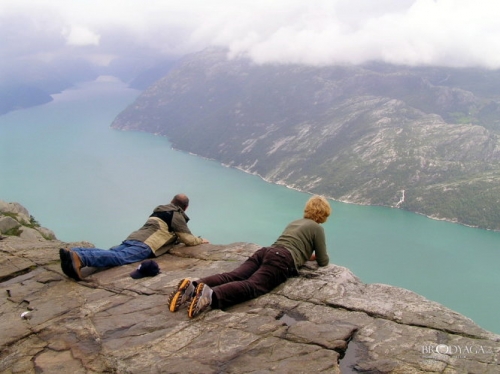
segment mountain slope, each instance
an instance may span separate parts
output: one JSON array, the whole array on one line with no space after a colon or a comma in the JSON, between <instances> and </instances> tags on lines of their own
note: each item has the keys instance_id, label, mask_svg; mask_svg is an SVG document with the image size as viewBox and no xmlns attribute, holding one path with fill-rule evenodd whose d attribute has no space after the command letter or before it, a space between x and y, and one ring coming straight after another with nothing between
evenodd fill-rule
<instances>
[{"instance_id":1,"label":"mountain slope","mask_svg":"<svg viewBox=\"0 0 500 374\"><path fill-rule=\"evenodd\" d=\"M489 82L497 78L497 72L432 68L422 69L377 65L358 67L311 67L292 65L257 66L246 60L226 60L224 51L208 50L184 59L164 77L152 85L130 106L115 119L112 128L147 131L167 136L175 147L260 175L268 181L350 202L398 207L438 218L496 230L500 230L500 156L498 99L500 95Z\"/></svg>"}]
</instances>

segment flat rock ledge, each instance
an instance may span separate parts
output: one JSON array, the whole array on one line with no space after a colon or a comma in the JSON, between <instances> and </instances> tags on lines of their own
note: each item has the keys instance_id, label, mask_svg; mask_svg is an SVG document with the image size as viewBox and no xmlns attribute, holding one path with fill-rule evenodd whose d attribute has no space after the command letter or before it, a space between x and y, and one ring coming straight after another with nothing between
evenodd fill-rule
<instances>
[{"instance_id":1,"label":"flat rock ledge","mask_svg":"<svg viewBox=\"0 0 500 374\"><path fill-rule=\"evenodd\" d=\"M364 284L346 268L334 265L320 268L308 262L298 275L268 294L225 310L211 310L192 320L188 319L186 309L171 314L167 308L167 297L183 277L195 278L235 268L259 247L253 244L237 243L229 245L206 244L195 247L175 246L166 254L156 259L163 271L157 277L134 280L128 274L136 268L135 264L98 271L86 267L87 278L79 283L69 279L61 271L57 249L90 243L69 243L37 237L2 236L0 242L0 279L1 283L0 330L0 373L288 373L500 373L500 337L479 327L471 320L443 306L407 290L382 284Z\"/></svg>"}]
</instances>

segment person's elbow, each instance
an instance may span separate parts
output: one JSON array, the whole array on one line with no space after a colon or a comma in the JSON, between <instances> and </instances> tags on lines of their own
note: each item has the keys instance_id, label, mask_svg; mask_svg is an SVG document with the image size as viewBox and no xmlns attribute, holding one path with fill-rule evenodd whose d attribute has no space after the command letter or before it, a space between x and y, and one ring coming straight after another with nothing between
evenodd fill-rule
<instances>
[{"instance_id":1,"label":"person's elbow","mask_svg":"<svg viewBox=\"0 0 500 374\"><path fill-rule=\"evenodd\" d=\"M322 267L327 266L329 263L329 258L323 259L319 259L317 258L316 260L319 266Z\"/></svg>"}]
</instances>

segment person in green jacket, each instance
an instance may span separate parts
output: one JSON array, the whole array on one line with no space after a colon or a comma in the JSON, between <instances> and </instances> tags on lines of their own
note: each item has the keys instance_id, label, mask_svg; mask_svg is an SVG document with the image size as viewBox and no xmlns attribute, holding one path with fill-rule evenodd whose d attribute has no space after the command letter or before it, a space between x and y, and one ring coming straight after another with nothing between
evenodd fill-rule
<instances>
[{"instance_id":1,"label":"person in green jacket","mask_svg":"<svg viewBox=\"0 0 500 374\"><path fill-rule=\"evenodd\" d=\"M325 223L331 212L330 204L323 196L315 195L310 198L305 205L303 218L294 221L288 224L283 232L271 247L262 247L237 268L230 272L205 277L193 282L187 278L181 280L176 288L170 295L168 301L170 312L176 312L184 304L189 303L188 310L188 317L192 318L210 307L216 309L222 309L267 293L285 281L290 277L298 275L298 270L306 261L315 260L319 266L326 266L329 262L325 238L324 229L320 224Z\"/></svg>"},{"instance_id":2,"label":"person in green jacket","mask_svg":"<svg viewBox=\"0 0 500 374\"><path fill-rule=\"evenodd\" d=\"M169 249L168 245L179 241L188 246L193 246L209 242L205 239L193 235L189 229L187 223L189 219L185 212L189 205L189 198L184 194L176 194L170 204L157 206L143 226L129 235L121 244L107 250L103 249L78 247L69 249L63 248L59 250L62 270L67 276L76 280L82 280L81 267L112 267L137 262L152 257L156 257L164 253Z\"/></svg>"}]
</instances>

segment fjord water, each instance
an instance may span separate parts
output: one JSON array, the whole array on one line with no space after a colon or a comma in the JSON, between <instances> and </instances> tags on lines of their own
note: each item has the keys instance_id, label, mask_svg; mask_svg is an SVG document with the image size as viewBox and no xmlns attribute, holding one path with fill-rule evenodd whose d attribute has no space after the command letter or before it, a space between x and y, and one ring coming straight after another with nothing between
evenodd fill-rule
<instances>
[{"instance_id":1,"label":"fjord water","mask_svg":"<svg viewBox=\"0 0 500 374\"><path fill-rule=\"evenodd\" d=\"M137 97L139 93L112 79L101 79L54 96L54 101L45 105L9 113L0 117L0 199L23 204L42 226L48 227L63 241L89 241L100 247L107 248L120 242L133 230L140 227L155 205L169 202L174 193L184 192L190 196L191 204L187 212L191 219L190 226L194 234L205 237L215 244L227 244L235 242L252 242L261 245L271 245L288 221L300 217L308 194L267 183L256 176L222 166L216 162L171 149L168 139L145 133L116 131L109 127L114 117ZM497 293L500 288L500 233L465 227L390 208L360 206L332 201L333 213L325 225L331 262L347 267L366 283L384 283L409 289L471 318L484 328L500 334L500 321L497 316L500 305Z\"/></svg>"}]
</instances>

